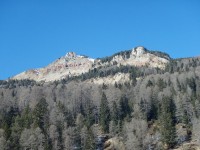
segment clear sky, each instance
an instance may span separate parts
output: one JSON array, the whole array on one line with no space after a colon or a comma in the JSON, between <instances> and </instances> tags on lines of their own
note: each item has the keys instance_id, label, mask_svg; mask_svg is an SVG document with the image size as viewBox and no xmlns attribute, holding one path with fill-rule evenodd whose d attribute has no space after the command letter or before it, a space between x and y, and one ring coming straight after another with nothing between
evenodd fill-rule
<instances>
[{"instance_id":1,"label":"clear sky","mask_svg":"<svg viewBox=\"0 0 200 150\"><path fill-rule=\"evenodd\" d=\"M196 56L200 56L200 0L0 0L0 75L0 79L5 79L28 69L43 67L55 60L69 51L73 51L79 54L84 54L94 58L108 56L116 52L123 50L127 50L137 46L143 46L151 50L157 50L165 52L174 58Z\"/></svg>"}]
</instances>

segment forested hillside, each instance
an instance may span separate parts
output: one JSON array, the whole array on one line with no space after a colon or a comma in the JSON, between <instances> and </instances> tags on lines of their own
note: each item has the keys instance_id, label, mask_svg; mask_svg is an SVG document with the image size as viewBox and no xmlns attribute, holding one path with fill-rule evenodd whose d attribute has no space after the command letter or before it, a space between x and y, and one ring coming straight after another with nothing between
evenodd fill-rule
<instances>
[{"instance_id":1,"label":"forested hillside","mask_svg":"<svg viewBox=\"0 0 200 150\"><path fill-rule=\"evenodd\" d=\"M110 146L116 149L137 150L154 150L173 149L183 147L190 149L200 147L200 67L200 58L171 59L168 55L157 52L151 52L170 60L167 66L163 69L146 66L125 66L112 64L101 67L94 68L88 72L78 76L66 78L58 81L50 82L37 82L33 80L16 80L0 81L0 150L16 150L20 149L49 150L100 150ZM120 73L129 75L129 80L122 82L96 84L92 84L92 80L105 77L109 78ZM110 58L105 58L100 61L109 63ZM126 50L123 54L130 55Z\"/></svg>"}]
</instances>

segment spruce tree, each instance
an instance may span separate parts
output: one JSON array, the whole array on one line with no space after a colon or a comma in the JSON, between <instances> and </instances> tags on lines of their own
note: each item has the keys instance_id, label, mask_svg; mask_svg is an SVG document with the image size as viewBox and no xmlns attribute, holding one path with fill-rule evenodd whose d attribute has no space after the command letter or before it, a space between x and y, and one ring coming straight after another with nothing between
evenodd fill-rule
<instances>
[{"instance_id":1,"label":"spruce tree","mask_svg":"<svg viewBox=\"0 0 200 150\"><path fill-rule=\"evenodd\" d=\"M45 127L45 123L47 119L48 111L47 106L48 108L48 103L47 103L45 98L42 98L35 107L33 113L33 115L35 127L40 127L40 130L41 128L44 133Z\"/></svg>"},{"instance_id":2,"label":"spruce tree","mask_svg":"<svg viewBox=\"0 0 200 150\"><path fill-rule=\"evenodd\" d=\"M150 109L148 110L147 117L147 121L156 120L157 120L158 116L158 109L159 105L158 107L158 102L154 94L152 94L150 98Z\"/></svg>"},{"instance_id":3,"label":"spruce tree","mask_svg":"<svg viewBox=\"0 0 200 150\"><path fill-rule=\"evenodd\" d=\"M102 130L106 133L110 132L109 131L109 127L110 115L110 110L108 104L107 98L104 92L103 92L100 105L100 124L102 128Z\"/></svg>"},{"instance_id":4,"label":"spruce tree","mask_svg":"<svg viewBox=\"0 0 200 150\"><path fill-rule=\"evenodd\" d=\"M118 107L115 101L113 101L112 108L112 119L114 123L114 125L117 125L118 124L119 114Z\"/></svg>"},{"instance_id":5,"label":"spruce tree","mask_svg":"<svg viewBox=\"0 0 200 150\"><path fill-rule=\"evenodd\" d=\"M130 117L131 112L131 108L129 104L128 98L124 95L122 96L121 97L119 103L119 119L122 120L126 117Z\"/></svg>"},{"instance_id":6,"label":"spruce tree","mask_svg":"<svg viewBox=\"0 0 200 150\"><path fill-rule=\"evenodd\" d=\"M85 145L83 148L83 149L88 150L94 150L95 148L95 138L92 130L90 129L92 128L88 129L87 133L87 137Z\"/></svg>"},{"instance_id":7,"label":"spruce tree","mask_svg":"<svg viewBox=\"0 0 200 150\"><path fill-rule=\"evenodd\" d=\"M160 118L161 128L161 136L162 136L161 138L162 142L168 146L168 148L170 148L174 146L176 142L175 138L176 138L175 120L175 106L172 100L172 98L166 97L164 97L162 101L161 112L162 110Z\"/></svg>"},{"instance_id":8,"label":"spruce tree","mask_svg":"<svg viewBox=\"0 0 200 150\"><path fill-rule=\"evenodd\" d=\"M115 134L119 132L119 122L120 124L119 119L119 110L116 102L114 101L113 100L112 106L111 119L113 121L109 123L111 123L110 126L110 133L113 132L111 133Z\"/></svg>"}]
</instances>

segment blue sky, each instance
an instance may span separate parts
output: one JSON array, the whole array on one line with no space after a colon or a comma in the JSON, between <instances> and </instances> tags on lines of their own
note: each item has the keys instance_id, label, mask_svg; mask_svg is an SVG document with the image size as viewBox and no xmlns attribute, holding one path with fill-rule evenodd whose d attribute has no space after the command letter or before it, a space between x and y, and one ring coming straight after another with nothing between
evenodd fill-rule
<instances>
[{"instance_id":1,"label":"blue sky","mask_svg":"<svg viewBox=\"0 0 200 150\"><path fill-rule=\"evenodd\" d=\"M0 50L1 54L0 63L0 79L5 79L28 69L43 67L63 55L69 51L74 51L79 54L84 54L94 58L108 56L116 52L123 50L127 50L137 46L141 45L151 50L157 50L165 52L169 54L174 58L196 56L200 55L200 0L112 0L33 0L0 0Z\"/></svg>"}]
</instances>

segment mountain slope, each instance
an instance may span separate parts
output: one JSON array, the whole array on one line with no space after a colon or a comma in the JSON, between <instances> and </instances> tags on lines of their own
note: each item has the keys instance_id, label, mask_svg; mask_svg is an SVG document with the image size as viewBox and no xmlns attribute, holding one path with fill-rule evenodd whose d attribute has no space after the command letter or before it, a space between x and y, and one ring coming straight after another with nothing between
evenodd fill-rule
<instances>
[{"instance_id":1,"label":"mountain slope","mask_svg":"<svg viewBox=\"0 0 200 150\"><path fill-rule=\"evenodd\" d=\"M133 50L120 52L112 56L94 60L90 60L92 67L89 71L77 76L73 76L54 82L37 82L29 79L0 81L0 149L50 149L54 150L59 149L69 150L74 149L80 149L85 150L92 149L103 149L104 146L112 149L122 147L121 149L132 150L163 149L161 150L174 149L184 149L188 150L200 148L200 62L200 57L177 59L172 59L167 55L159 52L149 51L141 47ZM73 53L68 53L68 55L47 66L50 70L59 64L74 63L78 61L85 61L89 60L87 57L77 56ZM148 56L154 58L158 58L158 62L153 62L148 60L148 64L135 61L138 59L145 61ZM108 131L102 130L103 125L109 127ZM155 68L155 66L163 63L163 67ZM160 61L164 58L168 63ZM56 74L52 71L52 75ZM57 70L58 72L63 69ZM107 116L106 118L101 116Z\"/></svg>"},{"instance_id":2,"label":"mountain slope","mask_svg":"<svg viewBox=\"0 0 200 150\"><path fill-rule=\"evenodd\" d=\"M43 68L35 69L26 71L17 75L12 78L15 79L32 79L38 81L52 81L61 79L66 77L67 76L76 76L86 72L91 68L94 61L95 60L91 59L81 56L74 54L76 53L70 52L64 56L58 59L52 63L47 66Z\"/></svg>"},{"instance_id":3,"label":"mountain slope","mask_svg":"<svg viewBox=\"0 0 200 150\"><path fill-rule=\"evenodd\" d=\"M137 67L146 66L156 68L164 69L170 58L169 56L163 54L164 57L161 57L160 53L152 52L147 50L143 47L137 47L129 51L117 53L110 57L106 57L101 59L93 59L83 56L76 55L74 52L70 52L65 55L67 56L63 56L47 66L43 68L35 69L26 71L15 76L11 79L31 79L37 81L47 81L45 82L59 80L69 77L77 76L87 72L95 68L101 67L105 67L117 65L117 66L121 65L126 66L139 66Z\"/></svg>"}]
</instances>

